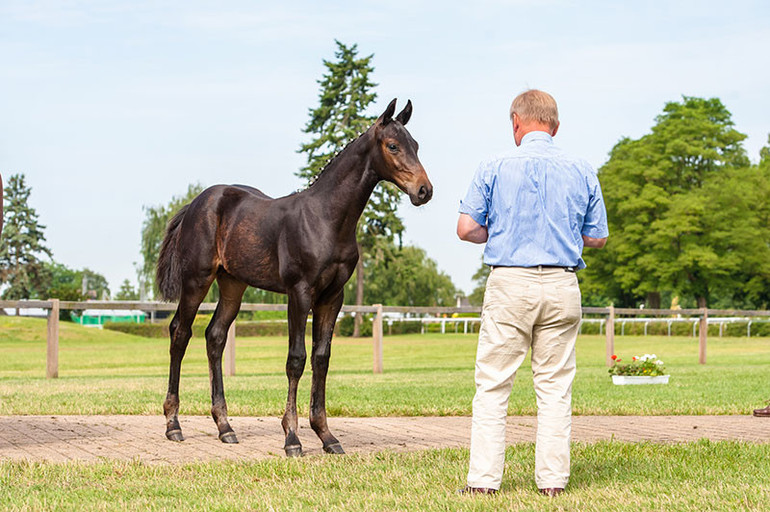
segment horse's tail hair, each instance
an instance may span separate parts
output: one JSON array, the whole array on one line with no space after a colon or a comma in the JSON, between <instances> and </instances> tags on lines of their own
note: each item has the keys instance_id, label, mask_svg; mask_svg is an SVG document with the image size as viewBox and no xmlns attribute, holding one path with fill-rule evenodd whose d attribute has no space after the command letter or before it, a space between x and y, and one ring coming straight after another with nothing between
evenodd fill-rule
<instances>
[{"instance_id":1,"label":"horse's tail hair","mask_svg":"<svg viewBox=\"0 0 770 512\"><path fill-rule=\"evenodd\" d=\"M166 229L166 233L162 244L156 270L156 285L161 296L164 300L171 301L179 300L181 296L182 280L182 275L179 256L177 249L177 245L179 237L180 227L189 206L189 204L183 207L169 222Z\"/></svg>"}]
</instances>

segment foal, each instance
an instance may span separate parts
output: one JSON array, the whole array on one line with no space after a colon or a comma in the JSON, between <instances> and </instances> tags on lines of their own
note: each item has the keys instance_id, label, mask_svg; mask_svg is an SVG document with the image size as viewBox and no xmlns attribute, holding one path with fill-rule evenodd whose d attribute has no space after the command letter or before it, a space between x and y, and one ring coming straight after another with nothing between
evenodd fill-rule
<instances>
[{"instance_id":1,"label":"foal","mask_svg":"<svg viewBox=\"0 0 770 512\"><path fill-rule=\"evenodd\" d=\"M192 332L192 324L198 308L215 279L221 295L214 314L206 330L206 341L211 386L212 414L223 443L238 443L237 438L228 421L221 366L221 360L228 330L237 315L246 286L252 286L288 295L289 346L287 359L288 397L282 424L285 434L285 451L288 456L302 456L302 447L297 435L298 425L296 402L297 387L306 363L305 330L309 310L313 312L312 330L310 424L322 442L325 452L342 454L344 450L327 426L325 391L333 329L343 301L343 288L353 272L359 257L356 240L357 223L375 186L382 180L391 181L408 195L413 205L418 206L431 200L433 188L417 155L418 145L405 128L412 112L411 102L394 118L395 98L371 127L336 156L307 190L274 200L253 187L218 185L208 188L176 214L168 224L157 267L157 283L163 299L180 301L170 325L170 366L168 392L164 405L167 438L176 442L184 440L178 418L180 366Z\"/></svg>"}]
</instances>

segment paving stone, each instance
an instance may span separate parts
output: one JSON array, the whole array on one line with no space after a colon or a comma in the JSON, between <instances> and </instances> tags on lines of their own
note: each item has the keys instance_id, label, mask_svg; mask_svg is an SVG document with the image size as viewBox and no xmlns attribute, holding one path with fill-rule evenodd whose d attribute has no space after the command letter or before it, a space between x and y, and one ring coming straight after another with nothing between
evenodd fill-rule
<instances>
[{"instance_id":1,"label":"paving stone","mask_svg":"<svg viewBox=\"0 0 770 512\"><path fill-rule=\"evenodd\" d=\"M230 420L241 443L229 445L219 442L214 422L207 416L181 416L180 420L186 440L180 444L165 439L163 418L154 416L0 416L0 460L61 461L135 460L155 464L182 464L194 461L253 460L283 457L283 435L280 417L235 417ZM572 440L578 442L616 441L669 443L694 441L705 438L716 441L729 440L757 443L770 443L770 418L735 416L572 416ZM370 453L387 450L401 452L450 447L469 447L471 417L387 417L383 418L329 418L329 426L348 453ZM507 422L506 441L511 444L535 441L537 418L528 416L509 416ZM305 419L301 419L299 436L307 456L323 456L322 445Z\"/></svg>"}]
</instances>

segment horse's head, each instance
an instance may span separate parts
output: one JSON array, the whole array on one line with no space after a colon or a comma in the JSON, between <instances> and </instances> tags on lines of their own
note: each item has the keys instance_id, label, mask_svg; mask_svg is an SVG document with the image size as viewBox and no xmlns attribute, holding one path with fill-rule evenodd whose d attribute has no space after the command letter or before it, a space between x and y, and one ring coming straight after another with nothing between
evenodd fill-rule
<instances>
[{"instance_id":1,"label":"horse's head","mask_svg":"<svg viewBox=\"0 0 770 512\"><path fill-rule=\"evenodd\" d=\"M374 149L374 168L380 178L391 182L408 195L413 205L418 206L427 202L432 198L433 187L417 155L418 144L411 136L405 127L412 114L412 104L409 100L404 109L393 119L397 99L393 99L384 112L377 120L372 127L376 145Z\"/></svg>"}]
</instances>

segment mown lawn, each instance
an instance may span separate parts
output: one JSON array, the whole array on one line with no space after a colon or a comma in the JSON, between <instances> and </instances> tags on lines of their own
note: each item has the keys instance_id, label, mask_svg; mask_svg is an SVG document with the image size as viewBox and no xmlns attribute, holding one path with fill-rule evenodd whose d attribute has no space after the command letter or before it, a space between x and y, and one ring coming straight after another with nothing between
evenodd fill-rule
<instances>
[{"instance_id":1,"label":"mown lawn","mask_svg":"<svg viewBox=\"0 0 770 512\"><path fill-rule=\"evenodd\" d=\"M165 393L168 368L168 342L61 323L59 379L45 380L45 321L0 316L0 414L159 414ZM670 384L662 386L612 386L604 365L604 337L586 335L578 339L578 371L573 392L574 414L666 415L671 414L747 414L770 398L767 370L770 365L770 338L709 338L708 365L697 365L698 339L689 337L632 336L616 337L616 352L624 358L654 352L664 361L671 376ZM373 375L371 340L342 338L334 339L327 397L329 414L339 416L420 415L469 415L474 388L473 376L476 336L459 334L420 334L385 337L384 374ZM284 338L269 337L237 339L237 375L224 380L230 415L281 415L286 400L286 378L284 372L287 342ZM207 365L203 339L192 339L183 364L181 388L182 414L208 414L210 408ZM535 414L535 402L529 367L526 361L514 384L509 414ZM300 414L306 414L311 372L309 364L300 386Z\"/></svg>"},{"instance_id":2,"label":"mown lawn","mask_svg":"<svg viewBox=\"0 0 770 512\"><path fill-rule=\"evenodd\" d=\"M508 447L502 493L492 497L465 497L454 493L464 482L468 458L467 449L432 450L408 454L384 453L338 457L326 456L246 462L199 463L180 466L120 462L45 464L0 462L0 500L5 510L156 510L355 511L583 511L762 511L770 508L770 444L751 444L702 442L672 445L603 442L592 444L573 443L571 481L566 493L552 500L538 495L533 480L534 448L530 443Z\"/></svg>"},{"instance_id":3,"label":"mown lawn","mask_svg":"<svg viewBox=\"0 0 770 512\"><path fill-rule=\"evenodd\" d=\"M339 457L325 456L243 462L194 463L180 466L108 461L93 463L35 463L3 461L0 453L0 503L4 510L103 510L414 511L531 511L697 511L770 510L770 444L704 441L678 444L604 442L572 445L572 475L567 492L552 501L537 494L533 480L534 448L530 443L508 446L502 492L494 497L467 497L454 494L464 482L468 461L467 449L447 449L405 454L387 452ZM45 321L0 317L0 414L160 414L167 378L167 342L61 324L60 379L45 380ZM574 391L575 414L746 414L770 396L767 369L770 364L770 339L711 338L707 365L697 365L697 339L681 337L616 337L616 351L623 357L655 352L666 364L672 379L667 386L612 386L604 364L604 338L584 335L578 342L578 371ZM435 334L385 337L385 374L373 375L371 340L335 339L328 390L329 412L335 416L470 414L476 337L472 335ZM237 341L237 376L225 379L231 415L282 415L286 390L285 365L286 340L277 338L242 338ZM203 340L193 339L183 366L182 414L209 414L208 375ZM525 362L511 397L510 414L535 414L530 371ZM302 414L306 414L310 380L306 374L300 389Z\"/></svg>"}]
</instances>

